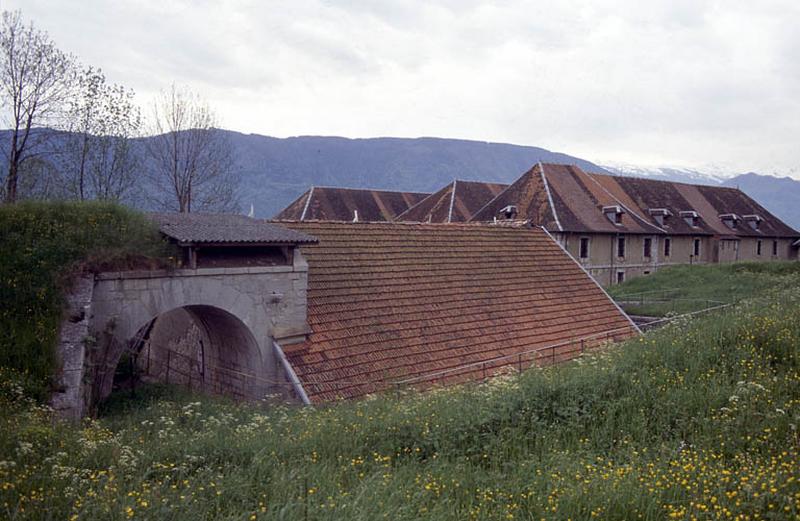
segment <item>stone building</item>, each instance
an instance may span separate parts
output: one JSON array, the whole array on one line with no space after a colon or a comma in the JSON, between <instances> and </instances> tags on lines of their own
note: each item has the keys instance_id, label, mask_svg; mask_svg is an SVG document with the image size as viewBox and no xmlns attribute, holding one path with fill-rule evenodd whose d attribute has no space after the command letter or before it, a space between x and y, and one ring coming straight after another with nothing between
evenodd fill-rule
<instances>
[{"instance_id":1,"label":"stone building","mask_svg":"<svg viewBox=\"0 0 800 521\"><path fill-rule=\"evenodd\" d=\"M559 243L603 285L616 284L629 278L649 274L662 267L679 264L700 264L748 260L788 260L797 258L797 247L791 245L800 235L741 191L733 188L705 186L646 179L585 173L575 165L540 164L536 165L474 215L470 222L505 220L527 220L550 231Z\"/></svg>"},{"instance_id":2,"label":"stone building","mask_svg":"<svg viewBox=\"0 0 800 521\"><path fill-rule=\"evenodd\" d=\"M632 277L650 274L662 267L679 264L699 264L748 260L777 260L798 259L799 234L738 189L586 173L577 166L539 163L510 185L469 181L454 181L394 217L394 222L415 222L430 223L524 221L547 229L571 255L604 285L616 284ZM351 215L350 202L330 191L328 205L340 209L339 215ZM321 221L350 219L330 219L320 214L316 218Z\"/></svg>"},{"instance_id":3,"label":"stone building","mask_svg":"<svg viewBox=\"0 0 800 521\"><path fill-rule=\"evenodd\" d=\"M421 387L483 379L500 373L559 362L638 333L638 329L596 282L542 229L528 226L497 226L489 224L443 224L286 221L278 225L241 216L153 214L161 232L183 252L178 269L100 273L81 282L66 323L59 352L64 368L53 403L62 415L77 418L107 397L114 386L125 386L119 372L127 357L144 378L249 400L277 394L306 404L355 397L400 386Z\"/></svg>"}]
</instances>

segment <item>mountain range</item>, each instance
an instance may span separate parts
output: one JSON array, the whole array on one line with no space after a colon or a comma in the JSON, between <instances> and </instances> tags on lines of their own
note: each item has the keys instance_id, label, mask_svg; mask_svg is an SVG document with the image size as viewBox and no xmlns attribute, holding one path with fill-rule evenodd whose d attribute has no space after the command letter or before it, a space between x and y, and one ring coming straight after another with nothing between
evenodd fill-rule
<instances>
[{"instance_id":1,"label":"mountain range","mask_svg":"<svg viewBox=\"0 0 800 521\"><path fill-rule=\"evenodd\" d=\"M700 184L721 185L739 187L792 227L800 230L800 181L753 173L739 175L718 168L694 169L671 167L644 167L618 163L598 164L582 158L538 147L465 140L427 137L415 138L375 138L353 139L338 137L306 136L279 138L221 130L233 147L241 182L240 190L241 208L246 211L252 206L257 217L270 218L312 186L327 186L423 192L432 192L455 179L511 183L538 161L574 164L589 172L650 178ZM144 154L146 137L136 141L136 149ZM5 142L8 133L0 131L0 143Z\"/></svg>"},{"instance_id":2,"label":"mountain range","mask_svg":"<svg viewBox=\"0 0 800 521\"><path fill-rule=\"evenodd\" d=\"M800 181L753 173L739 175L719 168L695 169L675 167L641 167L619 164L597 164L582 158L538 147L442 138L379 138L351 139L339 137L306 136L282 138L227 132L240 160L243 188L242 204L247 209L252 203L256 216L271 217L313 185L425 192L432 192L455 179L511 183L538 161L575 164L590 172L668 180L697 184L722 185L740 188L794 228L800 229Z\"/></svg>"}]
</instances>

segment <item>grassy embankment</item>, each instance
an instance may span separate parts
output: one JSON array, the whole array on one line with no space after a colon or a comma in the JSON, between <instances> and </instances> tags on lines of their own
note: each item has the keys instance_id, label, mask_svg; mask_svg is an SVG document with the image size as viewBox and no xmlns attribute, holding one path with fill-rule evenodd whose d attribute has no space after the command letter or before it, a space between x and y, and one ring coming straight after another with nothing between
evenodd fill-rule
<instances>
[{"instance_id":1,"label":"grassy embankment","mask_svg":"<svg viewBox=\"0 0 800 521\"><path fill-rule=\"evenodd\" d=\"M748 262L718 265L686 266L676 266L661 270L650 276L636 278L622 284L608 288L610 295L621 302L624 309L630 314L657 316L686 313L725 303L732 303L761 294L768 290L792 287L793 282L800 273L800 263L794 261L761 263Z\"/></svg>"},{"instance_id":2,"label":"grassy embankment","mask_svg":"<svg viewBox=\"0 0 800 521\"><path fill-rule=\"evenodd\" d=\"M35 404L6 376L0 388L0 514L13 519L366 519L800 519L800 352L800 277L789 268L784 276L768 268L748 268L742 277L759 296L718 314L670 325L647 336L570 364L490 382L418 395L390 396L314 409L260 408L177 394L161 389L135 403L119 403L101 419L76 427L52 424L47 410ZM697 281L691 269L676 280L694 288L714 273L702 267Z\"/></svg>"},{"instance_id":3,"label":"grassy embankment","mask_svg":"<svg viewBox=\"0 0 800 521\"><path fill-rule=\"evenodd\" d=\"M71 277L80 272L119 267L154 266L168 251L156 228L140 214L110 203L22 203L0 206L0 367L12 368L25 375L29 385L44 393L55 368L54 348L64 305L64 291L68 288Z\"/></svg>"}]
</instances>

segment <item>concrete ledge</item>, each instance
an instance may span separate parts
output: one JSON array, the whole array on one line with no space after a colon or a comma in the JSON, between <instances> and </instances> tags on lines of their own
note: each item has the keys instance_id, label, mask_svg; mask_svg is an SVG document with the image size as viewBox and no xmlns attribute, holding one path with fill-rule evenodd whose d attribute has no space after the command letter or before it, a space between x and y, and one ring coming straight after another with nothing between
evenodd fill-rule
<instances>
[{"instance_id":1,"label":"concrete ledge","mask_svg":"<svg viewBox=\"0 0 800 521\"><path fill-rule=\"evenodd\" d=\"M267 273L290 273L296 271L306 271L304 270L297 270L292 266L264 266L260 267L218 268L181 269L171 270L140 270L109 272L100 273L96 275L96 280L120 280L184 277L230 275L243 275Z\"/></svg>"},{"instance_id":2,"label":"concrete ledge","mask_svg":"<svg viewBox=\"0 0 800 521\"><path fill-rule=\"evenodd\" d=\"M310 327L306 322L300 325L286 326L275 326L272 331L272 335L275 340L282 341L293 338L296 340L299 336L300 341L304 340L306 335L310 334L312 331Z\"/></svg>"}]
</instances>

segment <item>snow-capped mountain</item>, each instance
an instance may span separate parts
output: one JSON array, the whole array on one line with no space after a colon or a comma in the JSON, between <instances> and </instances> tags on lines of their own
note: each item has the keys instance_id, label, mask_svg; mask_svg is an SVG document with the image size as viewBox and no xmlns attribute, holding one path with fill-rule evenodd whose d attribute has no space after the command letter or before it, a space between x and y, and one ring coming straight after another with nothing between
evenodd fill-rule
<instances>
[{"instance_id":1,"label":"snow-capped mountain","mask_svg":"<svg viewBox=\"0 0 800 521\"><path fill-rule=\"evenodd\" d=\"M735 172L728 169L712 166L696 168L665 166L645 166L622 163L605 162L599 165L611 174L682 182L692 184L721 185L738 188L752 197L777 216L796 229L800 229L800 207L796 204L800 196L800 181L789 177L780 177L776 175L762 175L750 172L746 173Z\"/></svg>"},{"instance_id":2,"label":"snow-capped mountain","mask_svg":"<svg viewBox=\"0 0 800 521\"><path fill-rule=\"evenodd\" d=\"M715 185L724 183L728 179L735 177L741 173L721 167L710 165L701 169L688 167L674 166L646 166L623 163L607 162L599 165L613 174L635 177L640 177L689 183L694 184L706 184Z\"/></svg>"}]
</instances>

